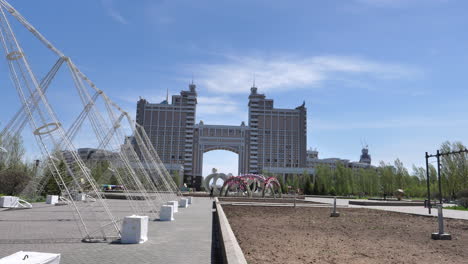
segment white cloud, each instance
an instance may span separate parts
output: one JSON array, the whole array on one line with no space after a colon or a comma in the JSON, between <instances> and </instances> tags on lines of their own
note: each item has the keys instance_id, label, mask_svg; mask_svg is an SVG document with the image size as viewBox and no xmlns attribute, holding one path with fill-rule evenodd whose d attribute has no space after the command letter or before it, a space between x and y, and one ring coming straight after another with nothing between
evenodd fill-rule
<instances>
[{"instance_id":1,"label":"white cloud","mask_svg":"<svg viewBox=\"0 0 468 264\"><path fill-rule=\"evenodd\" d=\"M166 25L171 24L175 22L174 16L172 15L173 11L171 8L172 4L175 4L171 1L149 1L145 7L145 16L148 21L153 24L158 25Z\"/></svg>"},{"instance_id":2,"label":"white cloud","mask_svg":"<svg viewBox=\"0 0 468 264\"><path fill-rule=\"evenodd\" d=\"M253 57L241 57L229 56L225 63L211 64L190 65L187 70L194 73L197 76L198 82L209 90L219 93L243 93L252 84L254 76L259 87L264 91L277 91L304 88L318 87L324 82L328 80L343 80L357 78L365 76L370 78L381 79L405 79L418 77L423 73L418 69L403 64L383 63L355 57L331 56L319 56L302 58L292 57L273 57L269 58Z\"/></svg>"},{"instance_id":3,"label":"white cloud","mask_svg":"<svg viewBox=\"0 0 468 264\"><path fill-rule=\"evenodd\" d=\"M116 21L122 24L128 24L128 22L115 7L114 5L114 1L112 0L101 0L101 2L107 14Z\"/></svg>"},{"instance_id":4,"label":"white cloud","mask_svg":"<svg viewBox=\"0 0 468 264\"><path fill-rule=\"evenodd\" d=\"M237 99L229 97L223 96L201 96L197 98L198 103L197 106L197 122L203 120L205 124L214 125L233 125L237 126L241 124L242 121L246 122L247 116L246 107L240 105Z\"/></svg>"},{"instance_id":5,"label":"white cloud","mask_svg":"<svg viewBox=\"0 0 468 264\"><path fill-rule=\"evenodd\" d=\"M198 105L197 106L197 113L204 115L211 114L226 114L239 113L240 111L238 104L235 100L224 97L209 97L201 96L197 98Z\"/></svg>"}]
</instances>

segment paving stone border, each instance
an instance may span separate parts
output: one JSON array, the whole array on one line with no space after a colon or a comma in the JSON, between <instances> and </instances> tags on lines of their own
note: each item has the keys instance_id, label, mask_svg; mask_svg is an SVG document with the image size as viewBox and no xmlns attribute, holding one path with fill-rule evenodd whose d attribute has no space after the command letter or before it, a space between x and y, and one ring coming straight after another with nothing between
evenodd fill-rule
<instances>
[{"instance_id":1,"label":"paving stone border","mask_svg":"<svg viewBox=\"0 0 468 264\"><path fill-rule=\"evenodd\" d=\"M215 219L213 219L219 223L219 239L221 254L224 263L229 264L247 264L245 257L232 230L227 218L217 197L215 197L214 202L214 207L216 210L215 215Z\"/></svg>"}]
</instances>

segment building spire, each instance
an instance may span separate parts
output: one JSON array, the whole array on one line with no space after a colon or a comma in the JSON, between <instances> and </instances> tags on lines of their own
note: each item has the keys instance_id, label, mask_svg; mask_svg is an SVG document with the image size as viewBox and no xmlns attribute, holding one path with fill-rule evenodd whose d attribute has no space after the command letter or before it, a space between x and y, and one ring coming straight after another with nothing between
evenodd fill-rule
<instances>
[{"instance_id":1,"label":"building spire","mask_svg":"<svg viewBox=\"0 0 468 264\"><path fill-rule=\"evenodd\" d=\"M194 78L192 73L191 83L189 84L189 88L191 92L195 92L196 86L194 83Z\"/></svg>"},{"instance_id":2,"label":"building spire","mask_svg":"<svg viewBox=\"0 0 468 264\"><path fill-rule=\"evenodd\" d=\"M255 72L253 75L253 83L251 89L250 87L251 93L252 94L257 94L256 79Z\"/></svg>"},{"instance_id":3,"label":"building spire","mask_svg":"<svg viewBox=\"0 0 468 264\"><path fill-rule=\"evenodd\" d=\"M167 87L166 100L166 102L168 102L169 92Z\"/></svg>"}]
</instances>

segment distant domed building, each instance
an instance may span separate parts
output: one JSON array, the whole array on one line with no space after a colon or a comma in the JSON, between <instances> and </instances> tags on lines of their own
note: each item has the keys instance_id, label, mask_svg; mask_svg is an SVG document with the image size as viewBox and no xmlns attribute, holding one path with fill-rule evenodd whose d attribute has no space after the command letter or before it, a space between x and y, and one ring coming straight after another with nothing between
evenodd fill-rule
<instances>
[{"instance_id":1,"label":"distant domed building","mask_svg":"<svg viewBox=\"0 0 468 264\"><path fill-rule=\"evenodd\" d=\"M319 152L315 149L311 149L307 151L307 167L316 169L320 165L328 167L332 169L336 169L337 165L340 164L344 165L346 167L354 169L363 169L376 168L371 165L371 157L368 152L368 146L362 149L360 158L359 162L353 162L347 159L335 158L326 158L322 159L318 157Z\"/></svg>"},{"instance_id":2,"label":"distant domed building","mask_svg":"<svg viewBox=\"0 0 468 264\"><path fill-rule=\"evenodd\" d=\"M359 162L362 163L371 164L371 157L368 153L368 146L367 146L363 148L361 152L363 153L361 154Z\"/></svg>"}]
</instances>

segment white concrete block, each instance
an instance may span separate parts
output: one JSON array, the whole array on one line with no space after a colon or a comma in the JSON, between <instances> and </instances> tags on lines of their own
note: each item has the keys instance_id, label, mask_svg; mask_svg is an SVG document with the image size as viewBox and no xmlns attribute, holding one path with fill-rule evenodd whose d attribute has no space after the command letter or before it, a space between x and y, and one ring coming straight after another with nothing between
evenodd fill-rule
<instances>
[{"instance_id":1,"label":"white concrete block","mask_svg":"<svg viewBox=\"0 0 468 264\"><path fill-rule=\"evenodd\" d=\"M188 206L188 199L185 198L181 198L180 201L179 207L182 208L187 208Z\"/></svg>"},{"instance_id":2,"label":"white concrete block","mask_svg":"<svg viewBox=\"0 0 468 264\"><path fill-rule=\"evenodd\" d=\"M4 196L0 197L0 207L7 208L15 208L19 207L19 198L14 196Z\"/></svg>"},{"instance_id":3,"label":"white concrete block","mask_svg":"<svg viewBox=\"0 0 468 264\"><path fill-rule=\"evenodd\" d=\"M191 204L192 204L193 197L187 197L188 201L189 206Z\"/></svg>"},{"instance_id":4,"label":"white concrete block","mask_svg":"<svg viewBox=\"0 0 468 264\"><path fill-rule=\"evenodd\" d=\"M72 193L71 196L72 194L72 199L75 201L84 201L86 199L86 195L83 193Z\"/></svg>"},{"instance_id":5,"label":"white concrete block","mask_svg":"<svg viewBox=\"0 0 468 264\"><path fill-rule=\"evenodd\" d=\"M173 221L174 219L173 214L174 216L174 207L171 205L163 205L161 206L160 215L160 221Z\"/></svg>"},{"instance_id":6,"label":"white concrete block","mask_svg":"<svg viewBox=\"0 0 468 264\"><path fill-rule=\"evenodd\" d=\"M121 239L121 243L126 244L134 244L143 243L148 240L147 236L148 230L148 216L141 216L134 215L130 216L126 216L123 221L122 228Z\"/></svg>"},{"instance_id":7,"label":"white concrete block","mask_svg":"<svg viewBox=\"0 0 468 264\"><path fill-rule=\"evenodd\" d=\"M31 264L59 264L61 255L60 254L48 253L36 252L20 251L4 258L0 259L0 264L16 264L20 263Z\"/></svg>"},{"instance_id":8,"label":"white concrete block","mask_svg":"<svg viewBox=\"0 0 468 264\"><path fill-rule=\"evenodd\" d=\"M59 196L57 195L47 195L46 200L46 204L50 204L54 205L54 204L58 203Z\"/></svg>"},{"instance_id":9,"label":"white concrete block","mask_svg":"<svg viewBox=\"0 0 468 264\"><path fill-rule=\"evenodd\" d=\"M178 212L178 208L179 206L178 201L168 201L167 203L168 205L172 205L174 209L174 213L177 213Z\"/></svg>"}]
</instances>

